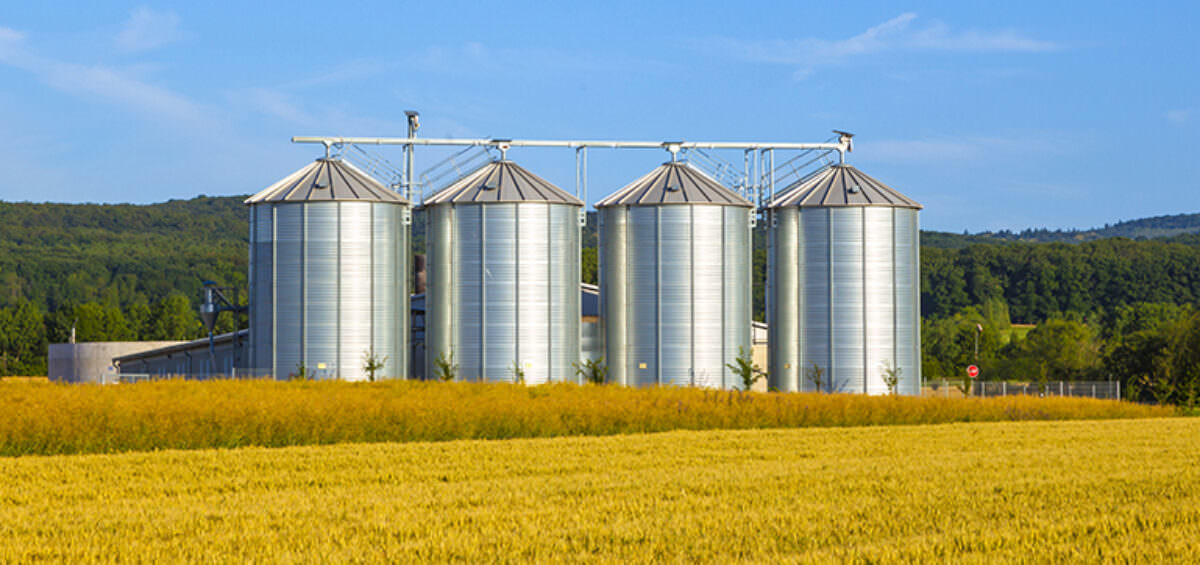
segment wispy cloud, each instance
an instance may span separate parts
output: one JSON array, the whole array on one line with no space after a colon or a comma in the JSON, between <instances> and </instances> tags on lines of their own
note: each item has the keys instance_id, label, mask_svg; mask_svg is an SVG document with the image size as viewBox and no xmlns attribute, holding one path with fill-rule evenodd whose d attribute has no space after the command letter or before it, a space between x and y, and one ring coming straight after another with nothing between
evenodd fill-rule
<instances>
[{"instance_id":1,"label":"wispy cloud","mask_svg":"<svg viewBox=\"0 0 1200 565\"><path fill-rule=\"evenodd\" d=\"M24 34L7 28L0 28L0 63L29 72L46 84L60 91L88 97L98 97L122 105L133 113L158 119L164 118L177 122L185 122L197 125L209 123L211 117L206 108L167 88L145 82L118 68L101 65L84 65L42 56L27 46Z\"/></svg>"},{"instance_id":2,"label":"wispy cloud","mask_svg":"<svg viewBox=\"0 0 1200 565\"><path fill-rule=\"evenodd\" d=\"M905 13L869 28L861 33L845 39L833 40L812 37L786 40L759 40L721 39L716 42L718 48L737 57L754 61L798 66L793 76L798 79L808 78L819 67L843 64L850 60L888 52L909 51L948 52L1042 52L1062 49L1062 45L1056 42L1032 38L1016 30L955 30L945 23L933 21L923 26L917 25L917 13Z\"/></svg>"},{"instance_id":3,"label":"wispy cloud","mask_svg":"<svg viewBox=\"0 0 1200 565\"><path fill-rule=\"evenodd\" d=\"M1182 109L1175 109L1167 111L1164 115L1167 121L1174 125L1181 125L1187 123L1193 118L1194 112L1193 108L1184 108Z\"/></svg>"},{"instance_id":4,"label":"wispy cloud","mask_svg":"<svg viewBox=\"0 0 1200 565\"><path fill-rule=\"evenodd\" d=\"M185 38L187 34L180 29L180 19L178 15L172 12L157 12L144 6L135 9L115 39L116 44L119 49L129 52L143 51L156 48Z\"/></svg>"}]
</instances>

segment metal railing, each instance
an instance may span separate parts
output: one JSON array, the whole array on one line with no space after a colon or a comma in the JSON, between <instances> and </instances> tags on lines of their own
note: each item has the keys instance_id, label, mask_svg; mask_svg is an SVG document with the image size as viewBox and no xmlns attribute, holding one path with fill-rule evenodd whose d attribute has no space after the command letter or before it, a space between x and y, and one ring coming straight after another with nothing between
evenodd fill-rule
<instances>
[{"instance_id":1,"label":"metal railing","mask_svg":"<svg viewBox=\"0 0 1200 565\"><path fill-rule=\"evenodd\" d=\"M1120 381L1052 381L1041 383L1035 381L1021 382L997 381L973 381L964 393L962 380L925 380L922 389L922 396L937 397L994 397L1011 396L1076 397L1117 400L1121 399Z\"/></svg>"}]
</instances>

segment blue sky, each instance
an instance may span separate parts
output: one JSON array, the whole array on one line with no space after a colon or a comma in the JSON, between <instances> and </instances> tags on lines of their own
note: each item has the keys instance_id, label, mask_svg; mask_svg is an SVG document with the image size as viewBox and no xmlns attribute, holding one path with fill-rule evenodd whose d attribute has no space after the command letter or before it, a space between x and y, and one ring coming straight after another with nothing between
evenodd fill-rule
<instances>
[{"instance_id":1,"label":"blue sky","mask_svg":"<svg viewBox=\"0 0 1200 565\"><path fill-rule=\"evenodd\" d=\"M1141 2L1118 5L1090 2L807 3L801 2L409 3L363 3L23 3L0 8L0 199L9 201L144 202L255 192L321 154L320 147L290 144L293 135L403 136L405 108L422 112L422 137L462 137L824 141L835 127L858 134L850 162L924 204L923 227L951 231L1036 227L1090 227L1137 217L1200 211L1200 42L1193 30L1200 8L1192 2ZM666 159L663 151L591 151L589 182L592 203ZM574 187L574 155L568 150L512 150L510 157L567 189ZM418 171L434 162L435 153L418 154ZM399 163L399 148L384 148L378 153ZM722 156L741 164L740 153Z\"/></svg>"}]
</instances>

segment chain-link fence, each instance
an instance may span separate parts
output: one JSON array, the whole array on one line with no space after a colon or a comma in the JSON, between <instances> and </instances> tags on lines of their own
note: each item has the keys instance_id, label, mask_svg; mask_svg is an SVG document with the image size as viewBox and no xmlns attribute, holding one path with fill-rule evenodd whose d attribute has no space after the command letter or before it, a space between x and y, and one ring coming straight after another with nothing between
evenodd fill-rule
<instances>
[{"instance_id":1,"label":"chain-link fence","mask_svg":"<svg viewBox=\"0 0 1200 565\"><path fill-rule=\"evenodd\" d=\"M1016 395L1078 397L1117 400L1121 398L1120 381L1058 381L1040 382L970 381L966 383L960 380L926 380L923 386L923 395L933 397L996 397Z\"/></svg>"}]
</instances>

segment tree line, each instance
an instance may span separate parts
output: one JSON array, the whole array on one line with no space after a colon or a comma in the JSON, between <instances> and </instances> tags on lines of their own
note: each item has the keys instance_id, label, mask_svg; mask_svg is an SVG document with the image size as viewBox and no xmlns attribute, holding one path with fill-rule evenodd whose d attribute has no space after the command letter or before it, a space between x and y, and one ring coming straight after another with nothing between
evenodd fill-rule
<instances>
[{"instance_id":1,"label":"tree line","mask_svg":"<svg viewBox=\"0 0 1200 565\"><path fill-rule=\"evenodd\" d=\"M986 378L1120 380L1141 397L1186 397L1194 387L1189 380L1200 366L1188 357L1196 348L1194 306L1200 298L1200 236L1186 234L1152 240L1112 238L1076 243L997 242L989 236L923 232L920 264L924 374L930 377L955 376L974 360L974 328L981 327L979 363ZM0 374L44 374L46 343L66 341L73 324L78 341L194 339L205 334L196 314L203 279L246 289L248 215L240 197L200 197L147 206L0 203ZM755 318L762 320L765 310L766 253L764 231L755 233L753 254ZM596 216L591 212L582 250L584 282L597 283ZM1184 228L1191 215L1121 223L1147 230ZM415 215L414 248L424 251L424 214ZM232 317L224 316L219 331L232 329Z\"/></svg>"}]
</instances>

